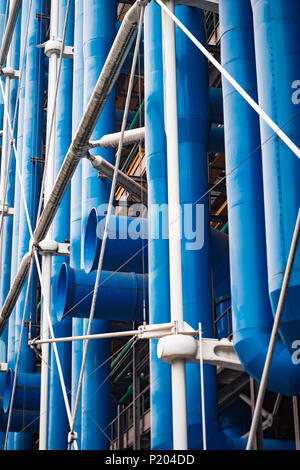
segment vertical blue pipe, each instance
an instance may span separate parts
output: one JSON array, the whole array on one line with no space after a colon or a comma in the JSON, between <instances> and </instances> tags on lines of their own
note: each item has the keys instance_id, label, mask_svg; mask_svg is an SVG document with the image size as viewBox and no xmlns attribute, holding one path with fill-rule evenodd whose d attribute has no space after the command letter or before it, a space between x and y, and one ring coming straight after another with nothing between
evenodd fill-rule
<instances>
[{"instance_id":1,"label":"vertical blue pipe","mask_svg":"<svg viewBox=\"0 0 300 470\"><path fill-rule=\"evenodd\" d=\"M106 380L109 373L109 364L98 368L107 358L110 352L110 342L107 340L91 341L89 346L82 391L82 450L99 449L107 449L109 443L105 435L101 430L108 424L110 415L110 381ZM83 41L84 55L84 102L86 106L96 83L109 52L115 36L115 29L117 4L115 0L108 2L104 0L91 0L85 4L84 13ZM98 180L98 175L88 161L83 161L82 184L82 206L83 234L85 230L85 222L92 208L108 202L111 182ZM113 90L94 131L92 138L97 139L108 133L114 132L115 120L115 95ZM93 320L92 333L108 332L110 327L109 321ZM113 163L114 151L108 150L102 156ZM84 322L86 329L88 321Z\"/></svg>"},{"instance_id":2,"label":"vertical blue pipe","mask_svg":"<svg viewBox=\"0 0 300 470\"><path fill-rule=\"evenodd\" d=\"M300 3L296 0L278 0L274 2L263 0L252 0L253 15L259 103L264 110L284 131L299 148L300 144L300 103L295 92L295 85L299 90L300 62L300 51L298 46L300 38L299 24L300 20ZM283 280L286 265L300 203L300 161L277 136L273 136L273 132L270 127L261 121L261 129L263 169L265 209L269 292L273 313L275 314ZM287 348L292 351L292 342L299 339L300 329L299 301L300 295L300 249L298 246L280 327L280 335Z\"/></svg>"},{"instance_id":3,"label":"vertical blue pipe","mask_svg":"<svg viewBox=\"0 0 300 470\"><path fill-rule=\"evenodd\" d=\"M57 176L72 139L72 104L73 82L73 63L71 59L63 59L57 98L56 113L56 144L55 173ZM51 365L49 385L49 417L48 450L67 450L67 440L69 428L66 410L53 348L51 348ZM53 296L56 288L57 275L62 265L67 259L59 257L53 257L52 287L53 285L51 300L52 304L51 313L55 337L66 337L72 335L72 319L67 317L60 323L57 318L55 300ZM70 238L70 188L68 188L59 207L53 223L53 236L55 241L64 242ZM71 390L71 343L58 343L57 347L65 383L67 389ZM74 0L70 5L66 34L66 45L73 46L74 40ZM63 37L64 26L68 0L61 0L59 4L59 37Z\"/></svg>"},{"instance_id":4,"label":"vertical blue pipe","mask_svg":"<svg viewBox=\"0 0 300 470\"><path fill-rule=\"evenodd\" d=\"M75 134L83 113L83 92L84 74L83 51L83 0L75 0L74 37L73 83L73 105L72 128L73 135ZM71 183L71 217L70 236L71 240L70 263L71 268L81 269L81 232L82 218L81 214L82 204L82 193L77 189L82 187L82 162L80 162L73 176ZM82 358L83 343L80 341L72 343L72 410L74 410L75 400ZM83 335L84 319L72 318L72 332L73 336L78 336ZM78 438L78 447L81 448L81 406L82 401L80 396L79 407L79 412L77 416L75 428Z\"/></svg>"}]
</instances>

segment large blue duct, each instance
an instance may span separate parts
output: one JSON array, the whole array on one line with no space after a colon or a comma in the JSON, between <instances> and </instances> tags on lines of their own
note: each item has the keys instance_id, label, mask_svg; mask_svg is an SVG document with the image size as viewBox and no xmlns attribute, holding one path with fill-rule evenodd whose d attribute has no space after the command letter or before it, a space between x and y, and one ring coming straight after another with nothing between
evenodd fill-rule
<instances>
[{"instance_id":1,"label":"large blue duct","mask_svg":"<svg viewBox=\"0 0 300 470\"><path fill-rule=\"evenodd\" d=\"M254 24L255 51L256 56L259 104L264 110L284 131L299 148L300 142L300 104L293 96L295 80L300 76L300 52L298 46L300 35L299 29L300 13L300 3L295 0L279 0L271 2L266 0L252 0ZM265 209L269 292L273 314L275 315L297 216L300 204L300 161L265 123L261 122L262 153ZM289 285L280 327L280 336L287 348L293 352L292 342L299 339L300 329L299 301L300 295L300 248L298 248Z\"/></svg>"},{"instance_id":2,"label":"large blue duct","mask_svg":"<svg viewBox=\"0 0 300 470\"><path fill-rule=\"evenodd\" d=\"M268 347L273 321L270 303L268 296L263 187L261 163L259 124L258 116L235 90L224 79L223 84L226 158L229 229L232 303L234 342L235 348L246 371L258 381L260 381ZM222 64L255 100L257 95L252 16L250 1L220 0L220 11ZM278 339L268 381L268 389L287 395L299 394L300 382L299 368L293 364L289 352Z\"/></svg>"},{"instance_id":3,"label":"large blue duct","mask_svg":"<svg viewBox=\"0 0 300 470\"><path fill-rule=\"evenodd\" d=\"M57 176L72 139L72 103L73 81L73 62L69 59L63 59L57 97L56 111L55 168L55 176ZM51 350L51 362L49 386L49 400L48 449L63 450L67 449L68 425L68 420L55 357L52 347ZM56 214L53 225L53 239L62 243L70 239L70 188L68 188ZM71 343L57 343L57 348L67 389L71 390ZM55 337L64 337L72 335L72 318L65 318L63 322L58 323L57 320L55 299L51 299L52 307L51 312ZM73 46L74 40L74 1L71 0L65 39L67 45ZM62 265L66 259L59 257L53 257L52 288L51 296L55 298L56 279ZM63 37L63 33L68 0L61 0L59 4L59 37Z\"/></svg>"}]
</instances>

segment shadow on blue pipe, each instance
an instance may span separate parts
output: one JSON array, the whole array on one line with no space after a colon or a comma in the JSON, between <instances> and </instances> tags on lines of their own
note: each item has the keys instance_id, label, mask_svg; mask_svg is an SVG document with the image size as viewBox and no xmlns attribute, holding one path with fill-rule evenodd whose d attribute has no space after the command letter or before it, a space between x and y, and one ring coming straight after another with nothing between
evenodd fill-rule
<instances>
[{"instance_id":1,"label":"shadow on blue pipe","mask_svg":"<svg viewBox=\"0 0 300 470\"><path fill-rule=\"evenodd\" d=\"M148 303L148 281L147 277L139 274L103 271L100 278L100 288L96 303L95 314L95 319L117 320L127 322L139 322L143 321L143 299L145 295L146 306ZM75 317L85 318L89 317L96 276L96 271L88 274L83 270L70 268L65 262L61 268L59 275L55 301L57 317L59 321L70 313Z\"/></svg>"}]
</instances>

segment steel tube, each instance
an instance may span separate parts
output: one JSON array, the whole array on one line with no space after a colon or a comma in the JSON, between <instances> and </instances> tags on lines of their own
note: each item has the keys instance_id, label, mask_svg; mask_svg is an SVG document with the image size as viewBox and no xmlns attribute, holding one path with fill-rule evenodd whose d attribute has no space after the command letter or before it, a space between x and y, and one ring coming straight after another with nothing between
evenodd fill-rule
<instances>
[{"instance_id":1,"label":"steel tube","mask_svg":"<svg viewBox=\"0 0 300 470\"><path fill-rule=\"evenodd\" d=\"M10 9L7 24L5 29L3 38L0 51L0 69L2 69L5 63L10 46L15 27L18 17L19 11L23 0L14 0L14 3L12 3Z\"/></svg>"}]
</instances>

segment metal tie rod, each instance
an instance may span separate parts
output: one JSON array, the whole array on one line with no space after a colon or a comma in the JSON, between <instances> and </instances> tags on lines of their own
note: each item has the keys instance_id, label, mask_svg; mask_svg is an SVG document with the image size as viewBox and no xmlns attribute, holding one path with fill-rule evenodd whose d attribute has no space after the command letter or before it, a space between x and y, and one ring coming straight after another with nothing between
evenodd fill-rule
<instances>
[{"instance_id":1,"label":"metal tie rod","mask_svg":"<svg viewBox=\"0 0 300 470\"><path fill-rule=\"evenodd\" d=\"M68 186L81 158L86 157L89 149L89 141L99 118L103 110L112 89L118 77L123 64L128 54L135 37L137 29L140 8L148 4L149 0L137 0L126 14L114 41L84 114L60 170L47 203L39 219L33 235L33 245L38 245L45 237L54 219L56 213ZM25 282L29 269L30 259L26 263L22 261L15 279L0 313L0 335L1 335Z\"/></svg>"},{"instance_id":2,"label":"metal tie rod","mask_svg":"<svg viewBox=\"0 0 300 470\"><path fill-rule=\"evenodd\" d=\"M0 53L0 69L2 69L5 63L10 46L13 34L17 20L20 9L22 2L22 0L15 0L11 8L8 19L1 46Z\"/></svg>"},{"instance_id":3,"label":"metal tie rod","mask_svg":"<svg viewBox=\"0 0 300 470\"><path fill-rule=\"evenodd\" d=\"M270 340L265 363L261 380L250 431L246 450L252 450L260 417L267 385L268 378L277 338L281 319L286 298L288 288L298 244L300 232L300 208L299 210L295 228L290 250L285 272L281 291L275 316Z\"/></svg>"}]
</instances>

